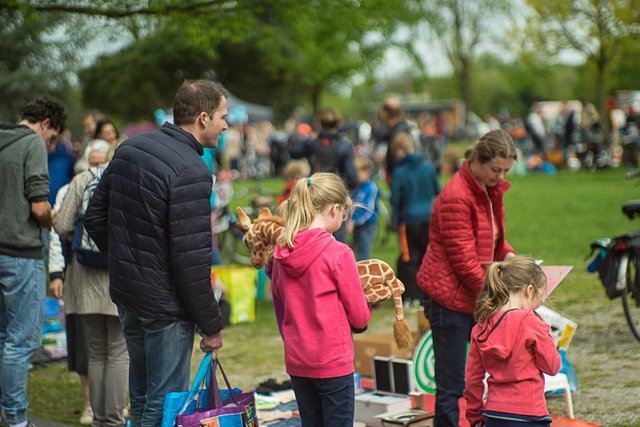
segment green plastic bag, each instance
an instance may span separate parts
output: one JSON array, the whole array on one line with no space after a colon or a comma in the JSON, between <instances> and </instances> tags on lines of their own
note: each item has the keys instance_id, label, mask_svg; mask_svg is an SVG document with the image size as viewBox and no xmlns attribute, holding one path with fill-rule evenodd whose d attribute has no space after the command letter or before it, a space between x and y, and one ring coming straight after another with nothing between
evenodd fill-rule
<instances>
[{"instance_id":1,"label":"green plastic bag","mask_svg":"<svg viewBox=\"0 0 640 427\"><path fill-rule=\"evenodd\" d=\"M245 322L251 322L255 321L256 311L256 288L257 270L252 267L226 266L228 267L213 267L212 269L218 278L223 284L227 300L231 306L230 323L235 324Z\"/></svg>"}]
</instances>

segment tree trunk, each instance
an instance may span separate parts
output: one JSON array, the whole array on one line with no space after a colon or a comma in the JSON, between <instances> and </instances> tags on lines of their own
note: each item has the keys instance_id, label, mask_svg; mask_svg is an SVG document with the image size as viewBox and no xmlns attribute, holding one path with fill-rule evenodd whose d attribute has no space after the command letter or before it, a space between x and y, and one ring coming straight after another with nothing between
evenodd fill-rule
<instances>
[{"instance_id":1,"label":"tree trunk","mask_svg":"<svg viewBox=\"0 0 640 427\"><path fill-rule=\"evenodd\" d=\"M605 142L609 140L610 120L610 115L607 109L606 95L607 91L606 83L608 66L608 57L606 52L601 48L597 61L596 83L597 95L597 104L599 107L602 127L605 138Z\"/></svg>"},{"instance_id":2,"label":"tree trunk","mask_svg":"<svg viewBox=\"0 0 640 427\"><path fill-rule=\"evenodd\" d=\"M313 114L314 118L316 116L319 110L320 106L320 99L322 92L322 85L318 84L312 88L311 95L311 102Z\"/></svg>"},{"instance_id":3,"label":"tree trunk","mask_svg":"<svg viewBox=\"0 0 640 427\"><path fill-rule=\"evenodd\" d=\"M469 58L465 57L461 58L460 81L461 96L465 106L465 125L469 124L468 123L468 114L471 110L471 78L470 80L471 72L471 62Z\"/></svg>"}]
</instances>

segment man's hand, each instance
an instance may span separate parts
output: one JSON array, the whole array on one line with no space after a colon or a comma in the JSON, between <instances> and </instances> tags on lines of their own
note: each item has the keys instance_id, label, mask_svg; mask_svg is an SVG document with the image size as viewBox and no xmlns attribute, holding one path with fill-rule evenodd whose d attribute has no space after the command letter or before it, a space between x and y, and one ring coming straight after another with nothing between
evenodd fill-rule
<instances>
[{"instance_id":1,"label":"man's hand","mask_svg":"<svg viewBox=\"0 0 640 427\"><path fill-rule=\"evenodd\" d=\"M200 344L200 349L204 352L215 352L223 346L223 331L221 331L217 334L213 335L203 335Z\"/></svg>"},{"instance_id":2,"label":"man's hand","mask_svg":"<svg viewBox=\"0 0 640 427\"><path fill-rule=\"evenodd\" d=\"M49 287L50 293L54 298L60 299L62 298L62 294L63 282L60 278L56 278L52 280L51 279Z\"/></svg>"},{"instance_id":3,"label":"man's hand","mask_svg":"<svg viewBox=\"0 0 640 427\"><path fill-rule=\"evenodd\" d=\"M52 211L51 206L48 201L44 201L40 202L31 202L31 211L33 216L42 228L51 228L52 224L52 217L51 213Z\"/></svg>"}]
</instances>

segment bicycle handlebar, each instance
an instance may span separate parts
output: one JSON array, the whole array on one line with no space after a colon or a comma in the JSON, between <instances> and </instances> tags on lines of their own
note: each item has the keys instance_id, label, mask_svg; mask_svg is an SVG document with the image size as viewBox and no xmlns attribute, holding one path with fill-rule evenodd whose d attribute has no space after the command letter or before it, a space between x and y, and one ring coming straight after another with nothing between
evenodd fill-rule
<instances>
[{"instance_id":1,"label":"bicycle handlebar","mask_svg":"<svg viewBox=\"0 0 640 427\"><path fill-rule=\"evenodd\" d=\"M640 176L640 169L632 171L626 173L625 176L626 179L632 179L637 177Z\"/></svg>"}]
</instances>

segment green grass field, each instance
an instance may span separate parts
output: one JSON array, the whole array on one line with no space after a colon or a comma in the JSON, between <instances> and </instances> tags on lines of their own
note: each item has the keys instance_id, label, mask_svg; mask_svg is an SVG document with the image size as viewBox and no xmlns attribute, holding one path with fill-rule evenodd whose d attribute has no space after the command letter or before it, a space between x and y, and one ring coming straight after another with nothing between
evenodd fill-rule
<instances>
[{"instance_id":1,"label":"green grass field","mask_svg":"<svg viewBox=\"0 0 640 427\"><path fill-rule=\"evenodd\" d=\"M581 379L581 387L574 397L575 415L581 419L599 421L606 425L639 425L637 400L615 400L617 419L608 419L611 408L597 402L599 390L605 384L610 395L617 390L622 395L640 395L640 384L635 373L625 378L629 368L638 366L638 347L622 318L619 301L608 301L596 277L585 272L590 243L599 237L616 235L639 227L621 214L621 203L640 196L636 182L624 180L624 169L589 172L561 172L554 176L536 175L508 178L514 185L505 198L507 217L507 239L519 253L542 259L546 265L574 265L575 269L552 295L546 305L577 322L580 326L568 353ZM232 326L225 330L225 345L220 354L233 384L249 390L268 378L285 379L281 341L275 323L272 307L268 300L257 303L257 320L253 323ZM51 366L30 372L29 389L31 411L39 416L70 424L76 424L82 408L79 382L76 376L66 371L66 366ZM369 333L390 329L391 307L387 305L374 312ZM375 247L374 256L395 265L398 246L394 237L387 244ZM283 181L274 179L260 181L264 187L279 191ZM553 398L549 405L552 410L563 408L560 402ZM234 200L234 205L247 205L249 197ZM619 373L622 379L607 382L603 380ZM194 353L194 363L202 356L197 349ZM253 183L238 183L236 189L243 185L252 188Z\"/></svg>"}]
</instances>

